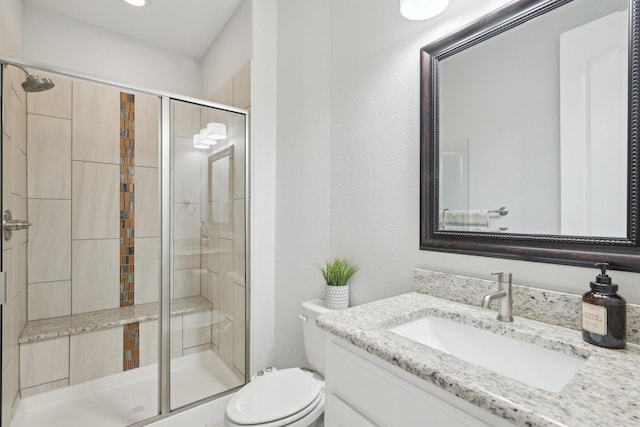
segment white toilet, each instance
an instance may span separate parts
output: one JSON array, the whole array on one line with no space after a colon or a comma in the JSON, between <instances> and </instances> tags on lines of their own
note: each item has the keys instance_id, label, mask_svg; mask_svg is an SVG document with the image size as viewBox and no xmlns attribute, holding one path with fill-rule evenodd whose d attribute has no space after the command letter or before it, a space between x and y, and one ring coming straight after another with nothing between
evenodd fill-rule
<instances>
[{"instance_id":1,"label":"white toilet","mask_svg":"<svg viewBox=\"0 0 640 427\"><path fill-rule=\"evenodd\" d=\"M261 371L229 401L225 414L225 426L230 427L319 427L323 426L324 395L324 332L315 325L316 316L332 311L325 307L323 300L317 299L304 302L302 306L303 333L306 355L311 368L317 372L311 372L303 368L292 368L277 370L273 368L267 368Z\"/></svg>"}]
</instances>

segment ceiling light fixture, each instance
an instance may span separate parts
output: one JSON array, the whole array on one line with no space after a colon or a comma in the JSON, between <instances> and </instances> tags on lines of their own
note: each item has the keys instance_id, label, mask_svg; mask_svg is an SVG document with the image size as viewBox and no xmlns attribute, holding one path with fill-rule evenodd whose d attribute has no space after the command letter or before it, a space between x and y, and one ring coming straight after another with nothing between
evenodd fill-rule
<instances>
[{"instance_id":1,"label":"ceiling light fixture","mask_svg":"<svg viewBox=\"0 0 640 427\"><path fill-rule=\"evenodd\" d=\"M146 5L146 0L123 0L127 3L133 6L141 7Z\"/></svg>"},{"instance_id":2,"label":"ceiling light fixture","mask_svg":"<svg viewBox=\"0 0 640 427\"><path fill-rule=\"evenodd\" d=\"M402 16L410 20L423 20L431 18L443 12L446 8L448 6L449 0L400 0L400 9Z\"/></svg>"}]
</instances>

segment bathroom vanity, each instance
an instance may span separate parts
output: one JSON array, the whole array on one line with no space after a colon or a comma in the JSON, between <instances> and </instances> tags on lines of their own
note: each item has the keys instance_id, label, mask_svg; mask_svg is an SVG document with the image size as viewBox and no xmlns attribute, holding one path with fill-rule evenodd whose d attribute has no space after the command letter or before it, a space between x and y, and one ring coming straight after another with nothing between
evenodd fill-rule
<instances>
[{"instance_id":1,"label":"bathroom vanity","mask_svg":"<svg viewBox=\"0 0 640 427\"><path fill-rule=\"evenodd\" d=\"M325 420L327 426L404 426L427 425L466 426L490 425L565 426L631 426L640 424L640 371L640 347L632 342L623 350L607 350L582 342L580 332L571 326L571 321L561 316L580 315L573 307L578 301L568 294L555 295L551 292L516 286L514 292L530 302L520 307L518 297L514 303L514 323L496 321L496 311L423 293L431 287L424 281L433 282L433 289L459 288L459 299L472 298L466 290L481 292L491 281L451 276L438 281L442 274L417 271L420 292L409 293L321 316L316 323L328 332L326 355L326 407ZM505 344L468 340L471 350L455 356L448 348L439 350L418 336L404 335L399 325L408 325L412 320L436 318L435 328L462 325L479 336L488 333ZM578 362L573 368L562 365L563 361L544 361L549 370L535 366L535 359L548 356L534 356L510 346L509 341L530 346L533 351L542 351ZM495 367L487 368L481 358L480 349L499 346L494 358L503 360ZM629 341L637 343L638 325L637 306L630 306ZM510 372L510 359L524 363ZM565 375L557 383L552 367ZM537 317L537 313L548 318L535 320L519 316ZM447 330L442 339L458 332ZM553 325L555 319L566 326ZM466 289L462 282L474 284Z\"/></svg>"}]
</instances>

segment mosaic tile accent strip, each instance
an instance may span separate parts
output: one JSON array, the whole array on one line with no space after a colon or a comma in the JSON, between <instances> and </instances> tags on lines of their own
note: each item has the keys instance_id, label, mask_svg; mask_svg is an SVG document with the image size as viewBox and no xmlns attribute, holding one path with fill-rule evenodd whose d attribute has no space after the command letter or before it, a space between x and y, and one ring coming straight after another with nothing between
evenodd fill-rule
<instances>
[{"instance_id":1,"label":"mosaic tile accent strip","mask_svg":"<svg viewBox=\"0 0 640 427\"><path fill-rule=\"evenodd\" d=\"M134 95L122 92L120 100L120 307L134 305L134 216L135 140L135 128L134 124L135 116Z\"/></svg>"},{"instance_id":2,"label":"mosaic tile accent strip","mask_svg":"<svg viewBox=\"0 0 640 427\"><path fill-rule=\"evenodd\" d=\"M120 307L133 306L135 289L134 276L134 260L134 223L135 217L134 213L135 175L135 98L133 94L121 92L120 97ZM123 337L123 371L139 368L139 322L135 322L124 325Z\"/></svg>"},{"instance_id":3,"label":"mosaic tile accent strip","mask_svg":"<svg viewBox=\"0 0 640 427\"><path fill-rule=\"evenodd\" d=\"M124 351L123 356L123 371L134 369L139 367L140 359L139 350L140 346L139 337L139 321L134 323L130 323L124 326L123 339L123 347Z\"/></svg>"}]
</instances>

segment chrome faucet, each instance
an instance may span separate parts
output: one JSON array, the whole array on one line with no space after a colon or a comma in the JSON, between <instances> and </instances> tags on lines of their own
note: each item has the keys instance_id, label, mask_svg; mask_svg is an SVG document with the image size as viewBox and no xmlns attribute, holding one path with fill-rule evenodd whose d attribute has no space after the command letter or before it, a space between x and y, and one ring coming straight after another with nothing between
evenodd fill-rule
<instances>
[{"instance_id":1,"label":"chrome faucet","mask_svg":"<svg viewBox=\"0 0 640 427\"><path fill-rule=\"evenodd\" d=\"M488 308L491 301L495 299L500 299L500 301L498 309L497 320L507 322L513 322L512 307L512 274L507 272L493 272L490 274L498 276L497 280L498 286L498 291L484 296L482 307Z\"/></svg>"}]
</instances>

